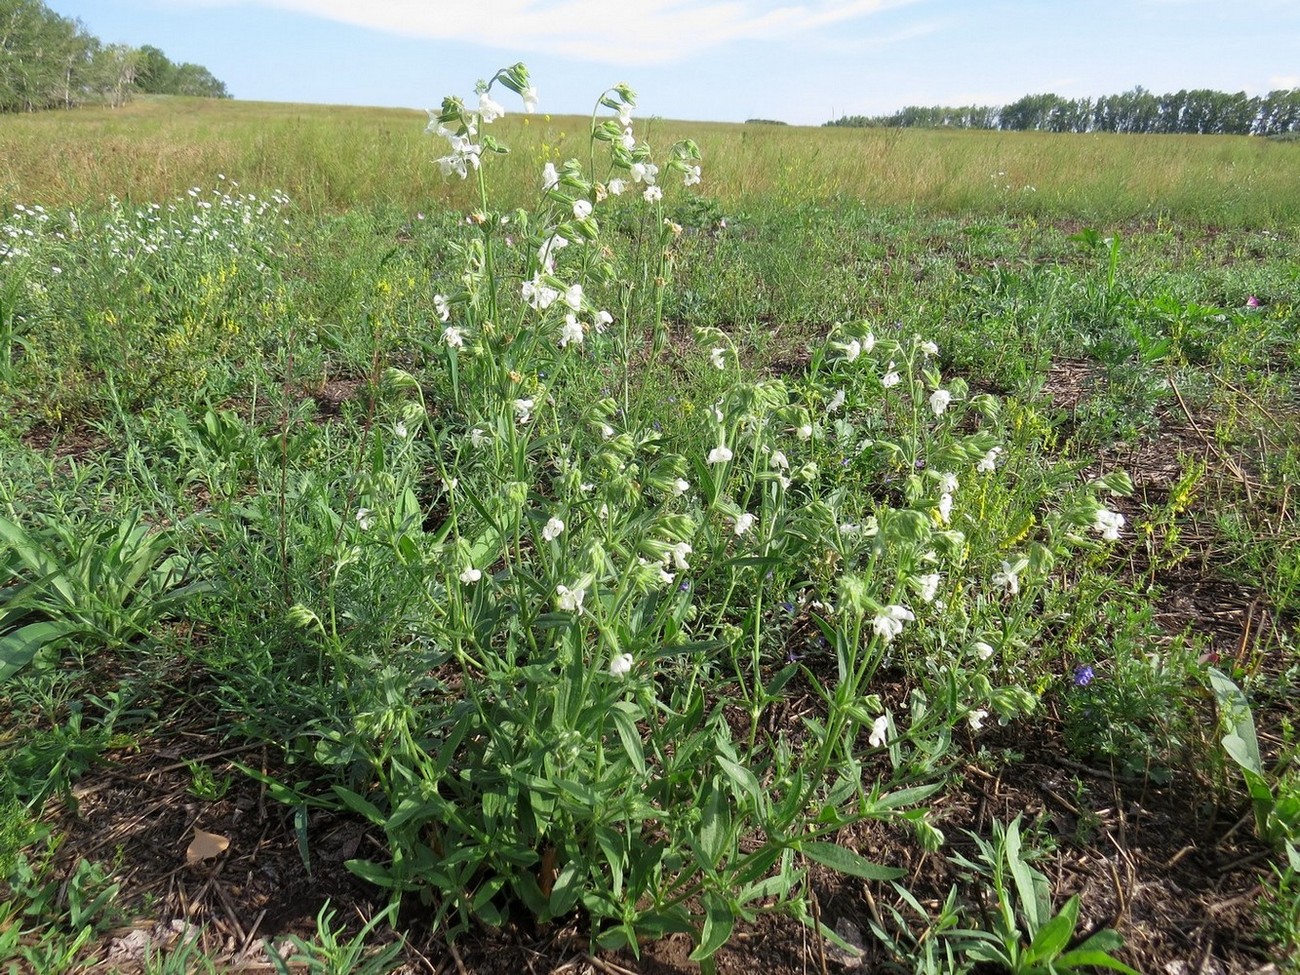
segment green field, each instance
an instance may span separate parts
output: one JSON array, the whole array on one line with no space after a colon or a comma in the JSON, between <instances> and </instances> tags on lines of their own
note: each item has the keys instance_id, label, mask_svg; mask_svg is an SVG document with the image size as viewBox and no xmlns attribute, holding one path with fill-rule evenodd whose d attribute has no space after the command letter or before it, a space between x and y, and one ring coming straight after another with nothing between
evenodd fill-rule
<instances>
[{"instance_id":1,"label":"green field","mask_svg":"<svg viewBox=\"0 0 1300 975\"><path fill-rule=\"evenodd\" d=\"M0 967L43 972L288 970L335 971L921 971L1262 970L1293 972L1300 941L1300 653L1300 145L1249 139L816 129L635 120L633 148L592 141L590 119L527 117L496 87L510 114L480 129L513 150L444 180L422 112L154 98L123 108L0 118L0 697Z\"/></svg>"},{"instance_id":2,"label":"green field","mask_svg":"<svg viewBox=\"0 0 1300 975\"><path fill-rule=\"evenodd\" d=\"M1041 219L1160 222L1263 229L1300 222L1300 144L1242 137L1088 135L1063 137L1039 133L812 128L651 120L645 130L657 145L691 137L705 148L710 176L705 193L730 206L761 207L844 199L890 208L918 207L955 214L1022 215ZM284 191L312 215L384 203L409 209L470 206L474 195L461 184L446 184L429 160L442 150L423 134L424 112L159 97L144 97L119 110L8 116L0 127L0 202L100 203L109 196L146 201L163 199L192 186L211 187L222 173L237 178L247 192ZM492 167L489 184L500 206L530 205L541 162L576 156L588 162L590 118L529 116L513 113L496 123L498 137L515 151Z\"/></svg>"}]
</instances>

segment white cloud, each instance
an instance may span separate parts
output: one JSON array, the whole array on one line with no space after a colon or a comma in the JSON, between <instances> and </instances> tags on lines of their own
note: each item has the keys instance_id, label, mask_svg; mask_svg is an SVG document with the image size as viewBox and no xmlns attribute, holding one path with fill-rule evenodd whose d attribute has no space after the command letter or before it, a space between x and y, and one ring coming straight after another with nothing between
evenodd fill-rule
<instances>
[{"instance_id":1,"label":"white cloud","mask_svg":"<svg viewBox=\"0 0 1300 975\"><path fill-rule=\"evenodd\" d=\"M636 3L611 3L606 0L485 0L448 4L417 0L254 0L261 4L403 36L467 42L522 52L538 52L597 62L633 65L669 63L737 39L780 39L864 18L917 0L814 0L784 4L770 0L715 0L701 3L690 0L642 0ZM187 0L207 7L237 0Z\"/></svg>"},{"instance_id":2,"label":"white cloud","mask_svg":"<svg viewBox=\"0 0 1300 975\"><path fill-rule=\"evenodd\" d=\"M1288 89L1300 88L1300 74L1293 74L1289 75L1274 75L1269 78L1269 86L1271 90Z\"/></svg>"}]
</instances>

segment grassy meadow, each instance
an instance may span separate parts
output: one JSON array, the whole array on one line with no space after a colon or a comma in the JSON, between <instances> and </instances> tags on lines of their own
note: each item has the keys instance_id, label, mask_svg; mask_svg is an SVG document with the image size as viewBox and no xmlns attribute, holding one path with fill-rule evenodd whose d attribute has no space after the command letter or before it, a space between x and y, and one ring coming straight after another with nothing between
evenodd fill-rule
<instances>
[{"instance_id":1,"label":"grassy meadow","mask_svg":"<svg viewBox=\"0 0 1300 975\"><path fill-rule=\"evenodd\" d=\"M1131 136L1105 134L1063 137L1039 133L811 128L655 120L645 130L659 144L690 138L708 149L709 195L728 205L794 204L841 198L892 208L916 206L955 213L1069 218L1088 221L1174 220L1195 225L1266 227L1300 221L1300 151L1295 143L1235 137ZM430 159L436 148L422 133L425 114L413 111L145 96L118 110L9 116L0 127L0 201L74 205L108 198L159 200L191 186L211 186L219 173L235 175L247 192L280 190L313 215L381 202L409 209L470 206L474 196L465 185L444 183ZM501 206L528 205L536 171L546 159L588 158L589 117L511 114L499 121L500 137L514 152L491 169L490 186Z\"/></svg>"},{"instance_id":2,"label":"grassy meadow","mask_svg":"<svg viewBox=\"0 0 1300 975\"><path fill-rule=\"evenodd\" d=\"M123 108L0 118L0 914L0 967L15 971L616 972L1114 972L1296 970L1300 939L1300 437L1300 145L1240 138L847 130L646 119L621 91L607 92L598 141L589 119L522 115L523 75L504 72L490 94L507 108L448 106L436 136L413 111L148 98Z\"/></svg>"}]
</instances>

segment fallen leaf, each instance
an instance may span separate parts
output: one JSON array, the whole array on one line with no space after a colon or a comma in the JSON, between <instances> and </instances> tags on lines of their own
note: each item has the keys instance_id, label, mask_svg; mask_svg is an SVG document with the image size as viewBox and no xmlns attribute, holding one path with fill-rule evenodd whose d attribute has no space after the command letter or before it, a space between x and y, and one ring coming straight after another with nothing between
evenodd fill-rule
<instances>
[{"instance_id":1,"label":"fallen leaf","mask_svg":"<svg viewBox=\"0 0 1300 975\"><path fill-rule=\"evenodd\" d=\"M218 834L207 832L195 826L195 836L186 852L186 862L191 865L217 856L229 847L230 841L227 837Z\"/></svg>"}]
</instances>

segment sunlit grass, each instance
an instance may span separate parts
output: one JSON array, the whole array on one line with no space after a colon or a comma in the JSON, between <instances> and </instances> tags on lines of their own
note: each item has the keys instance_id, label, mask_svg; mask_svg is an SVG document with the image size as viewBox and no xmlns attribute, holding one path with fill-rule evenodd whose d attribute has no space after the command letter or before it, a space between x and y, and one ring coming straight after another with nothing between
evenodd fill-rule
<instances>
[{"instance_id":1,"label":"sunlit grass","mask_svg":"<svg viewBox=\"0 0 1300 975\"><path fill-rule=\"evenodd\" d=\"M1300 219L1300 153L1295 145L1246 137L1020 133L975 131L855 130L654 120L646 124L655 142L690 137L708 148L706 193L726 204L803 202L848 197L884 206L1090 220L1173 219L1201 224L1264 227ZM412 208L471 205L467 186L444 184L430 161L441 149L422 134L424 114L408 110L150 97L119 110L93 109L7 118L0 130L0 203L83 204L108 197L160 199L228 173L248 192L283 190L311 211L332 211L374 201ZM491 175L494 198L513 205L524 201L544 161L585 155L588 118L513 114L498 122L501 138L516 149Z\"/></svg>"}]
</instances>

